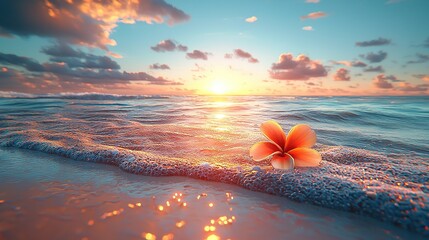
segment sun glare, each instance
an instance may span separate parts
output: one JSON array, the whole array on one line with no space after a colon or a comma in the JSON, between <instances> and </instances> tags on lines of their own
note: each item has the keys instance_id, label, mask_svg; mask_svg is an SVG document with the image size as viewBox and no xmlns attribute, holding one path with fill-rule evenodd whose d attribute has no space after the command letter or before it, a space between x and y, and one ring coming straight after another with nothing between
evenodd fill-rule
<instances>
[{"instance_id":1,"label":"sun glare","mask_svg":"<svg viewBox=\"0 0 429 240\"><path fill-rule=\"evenodd\" d=\"M214 94L218 95L222 95L226 93L228 90L228 89L224 82L220 81L214 81L211 86L210 89L210 91Z\"/></svg>"}]
</instances>

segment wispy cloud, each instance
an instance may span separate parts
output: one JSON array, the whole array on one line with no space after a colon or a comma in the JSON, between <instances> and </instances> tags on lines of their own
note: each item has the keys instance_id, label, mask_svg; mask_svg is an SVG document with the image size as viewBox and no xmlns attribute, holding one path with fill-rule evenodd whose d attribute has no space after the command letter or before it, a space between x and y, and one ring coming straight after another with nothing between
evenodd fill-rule
<instances>
[{"instance_id":1,"label":"wispy cloud","mask_svg":"<svg viewBox=\"0 0 429 240\"><path fill-rule=\"evenodd\" d=\"M429 84L421 84L415 85L405 82L401 82L400 84L399 82L397 89L401 91L408 92L424 92L428 90L429 88Z\"/></svg>"},{"instance_id":2,"label":"wispy cloud","mask_svg":"<svg viewBox=\"0 0 429 240\"><path fill-rule=\"evenodd\" d=\"M362 41L358 42L357 41L355 45L361 47L365 47L378 46L387 45L391 44L391 40L385 38L381 38L380 36L380 38L367 41Z\"/></svg>"},{"instance_id":3,"label":"wispy cloud","mask_svg":"<svg viewBox=\"0 0 429 240\"><path fill-rule=\"evenodd\" d=\"M423 81L425 81L429 82L429 74L417 74L413 76L420 79Z\"/></svg>"},{"instance_id":4,"label":"wispy cloud","mask_svg":"<svg viewBox=\"0 0 429 240\"><path fill-rule=\"evenodd\" d=\"M424 54L416 53L416 58L415 60L411 60L406 63L408 64L414 64L425 63L429 61L429 55Z\"/></svg>"},{"instance_id":5,"label":"wispy cloud","mask_svg":"<svg viewBox=\"0 0 429 240\"><path fill-rule=\"evenodd\" d=\"M167 64L163 64L155 63L156 64L152 64L148 67L151 69L158 70L169 70L170 68Z\"/></svg>"},{"instance_id":6,"label":"wispy cloud","mask_svg":"<svg viewBox=\"0 0 429 240\"><path fill-rule=\"evenodd\" d=\"M245 19L245 21L249 23L253 23L257 21L259 19L255 16L251 16L251 17Z\"/></svg>"},{"instance_id":7,"label":"wispy cloud","mask_svg":"<svg viewBox=\"0 0 429 240\"><path fill-rule=\"evenodd\" d=\"M318 3L321 1L319 0L306 0L306 3Z\"/></svg>"},{"instance_id":8,"label":"wispy cloud","mask_svg":"<svg viewBox=\"0 0 429 240\"><path fill-rule=\"evenodd\" d=\"M317 12L313 12L306 15L302 16L301 17L302 20L309 19L316 19L324 17L328 16L327 15L325 12L319 11Z\"/></svg>"},{"instance_id":9,"label":"wispy cloud","mask_svg":"<svg viewBox=\"0 0 429 240\"><path fill-rule=\"evenodd\" d=\"M314 30L312 26L304 26L302 29L306 31L313 31Z\"/></svg>"},{"instance_id":10,"label":"wispy cloud","mask_svg":"<svg viewBox=\"0 0 429 240\"><path fill-rule=\"evenodd\" d=\"M281 54L277 62L272 64L270 71L270 75L272 79L287 80L307 80L311 78L314 78L327 76L327 71L323 65L317 61L312 60L308 57L304 55L298 55L295 59L291 53L285 53Z\"/></svg>"},{"instance_id":11,"label":"wispy cloud","mask_svg":"<svg viewBox=\"0 0 429 240\"><path fill-rule=\"evenodd\" d=\"M377 72L381 73L385 71L383 67L381 66L370 66L363 71L365 72Z\"/></svg>"},{"instance_id":12,"label":"wispy cloud","mask_svg":"<svg viewBox=\"0 0 429 240\"><path fill-rule=\"evenodd\" d=\"M398 3L403 1L405 0L387 0L386 3L387 4L393 4Z\"/></svg>"},{"instance_id":13,"label":"wispy cloud","mask_svg":"<svg viewBox=\"0 0 429 240\"><path fill-rule=\"evenodd\" d=\"M424 41L423 46L424 47L429 48L429 37Z\"/></svg>"},{"instance_id":14,"label":"wispy cloud","mask_svg":"<svg viewBox=\"0 0 429 240\"><path fill-rule=\"evenodd\" d=\"M366 67L367 65L367 64L361 61L348 61L342 60L344 61L333 61L332 60L333 64L338 65L342 65L350 67Z\"/></svg>"}]
</instances>

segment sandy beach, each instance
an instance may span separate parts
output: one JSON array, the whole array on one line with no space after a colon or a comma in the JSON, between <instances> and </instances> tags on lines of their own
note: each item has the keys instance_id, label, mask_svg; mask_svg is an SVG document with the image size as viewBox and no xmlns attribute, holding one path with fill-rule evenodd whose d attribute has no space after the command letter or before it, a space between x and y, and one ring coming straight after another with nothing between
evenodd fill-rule
<instances>
[{"instance_id":1,"label":"sandy beach","mask_svg":"<svg viewBox=\"0 0 429 240\"><path fill-rule=\"evenodd\" d=\"M423 239L423 236L413 233L390 224L354 214L298 203L279 197L251 191L232 185L191 179L184 177L150 177L135 175L124 172L113 166L76 161L52 155L26 150L2 148L0 152L1 169L0 198L0 239L117 239L121 238L134 239L176 239L312 239L388 239Z\"/></svg>"}]
</instances>

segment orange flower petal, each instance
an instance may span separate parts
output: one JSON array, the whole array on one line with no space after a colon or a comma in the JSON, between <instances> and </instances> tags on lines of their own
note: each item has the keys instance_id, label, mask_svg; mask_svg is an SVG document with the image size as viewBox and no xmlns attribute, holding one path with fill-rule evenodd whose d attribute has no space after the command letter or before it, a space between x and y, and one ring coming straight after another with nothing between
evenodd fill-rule
<instances>
[{"instance_id":1,"label":"orange flower petal","mask_svg":"<svg viewBox=\"0 0 429 240\"><path fill-rule=\"evenodd\" d=\"M317 166L320 164L321 160L321 156L319 152L313 149L307 148L295 148L288 152L289 156L290 155L294 158L295 162L295 166L302 167L312 167Z\"/></svg>"},{"instance_id":2,"label":"orange flower petal","mask_svg":"<svg viewBox=\"0 0 429 240\"><path fill-rule=\"evenodd\" d=\"M270 142L258 142L251 147L249 153L253 160L257 161L261 161L273 155L273 154L280 153L281 151L278 146Z\"/></svg>"},{"instance_id":3,"label":"orange flower petal","mask_svg":"<svg viewBox=\"0 0 429 240\"><path fill-rule=\"evenodd\" d=\"M287 152L292 149L302 147L311 148L316 142L316 134L314 130L312 130L310 126L303 124L299 124L295 126L289 131L289 132L286 139L285 151Z\"/></svg>"},{"instance_id":4,"label":"orange flower petal","mask_svg":"<svg viewBox=\"0 0 429 240\"><path fill-rule=\"evenodd\" d=\"M281 155L274 155L272 158L271 163L274 168L279 169L293 169L294 167L294 160L292 156L286 153L287 154Z\"/></svg>"},{"instance_id":5,"label":"orange flower petal","mask_svg":"<svg viewBox=\"0 0 429 240\"><path fill-rule=\"evenodd\" d=\"M281 148L282 150L285 145L286 140L286 136L285 133L281 127L277 122L273 120L270 120L263 123L262 123L260 128L262 132L267 138L271 140Z\"/></svg>"}]
</instances>

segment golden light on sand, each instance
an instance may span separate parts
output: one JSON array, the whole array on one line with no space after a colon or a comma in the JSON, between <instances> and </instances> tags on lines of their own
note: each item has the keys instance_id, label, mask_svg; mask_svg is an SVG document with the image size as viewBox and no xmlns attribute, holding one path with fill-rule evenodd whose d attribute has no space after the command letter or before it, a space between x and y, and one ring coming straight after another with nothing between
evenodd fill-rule
<instances>
[{"instance_id":1,"label":"golden light on sand","mask_svg":"<svg viewBox=\"0 0 429 240\"><path fill-rule=\"evenodd\" d=\"M155 235L151 233L149 233L143 232L141 235L142 238L143 236L143 239L150 240L156 240L156 235Z\"/></svg>"},{"instance_id":2,"label":"golden light on sand","mask_svg":"<svg viewBox=\"0 0 429 240\"><path fill-rule=\"evenodd\" d=\"M213 234L209 236L208 235L207 240L219 240L220 238L220 237L214 234Z\"/></svg>"}]
</instances>

